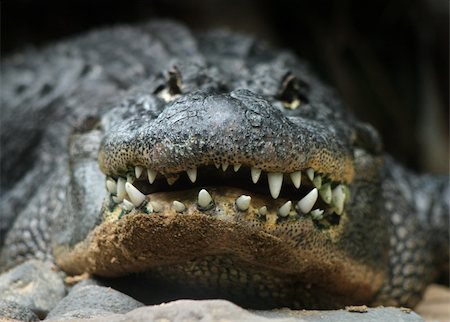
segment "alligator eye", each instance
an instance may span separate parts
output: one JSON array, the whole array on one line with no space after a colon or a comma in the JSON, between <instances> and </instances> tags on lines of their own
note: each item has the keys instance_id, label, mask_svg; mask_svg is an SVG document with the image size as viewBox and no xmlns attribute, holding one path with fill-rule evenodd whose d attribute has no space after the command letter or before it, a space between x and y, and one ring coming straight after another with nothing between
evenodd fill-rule
<instances>
[{"instance_id":1,"label":"alligator eye","mask_svg":"<svg viewBox=\"0 0 450 322\"><path fill-rule=\"evenodd\" d=\"M282 102L285 108L290 109L295 109L299 107L303 103L308 103L308 99L306 97L306 93L309 89L309 86L304 82L300 80L294 75L290 72L286 73L281 82L280 87L276 93L275 97Z\"/></svg>"},{"instance_id":2,"label":"alligator eye","mask_svg":"<svg viewBox=\"0 0 450 322\"><path fill-rule=\"evenodd\" d=\"M154 92L154 94L158 96L162 99L167 102L172 101L182 93L181 89L182 85L181 74L179 70L175 65L167 73L165 80L165 84L158 86Z\"/></svg>"},{"instance_id":3,"label":"alligator eye","mask_svg":"<svg viewBox=\"0 0 450 322\"><path fill-rule=\"evenodd\" d=\"M381 154L383 150L381 138L380 138L378 133L373 127L368 124L364 123L357 123L355 126L355 130L353 134L353 138L352 140L355 147L363 149L373 154L377 155Z\"/></svg>"}]
</instances>

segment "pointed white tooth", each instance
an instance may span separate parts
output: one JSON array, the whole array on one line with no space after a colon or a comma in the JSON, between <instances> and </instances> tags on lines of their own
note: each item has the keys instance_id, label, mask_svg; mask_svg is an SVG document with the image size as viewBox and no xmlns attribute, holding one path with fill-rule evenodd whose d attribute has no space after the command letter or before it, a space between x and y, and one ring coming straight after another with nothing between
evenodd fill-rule
<instances>
[{"instance_id":1,"label":"pointed white tooth","mask_svg":"<svg viewBox=\"0 0 450 322\"><path fill-rule=\"evenodd\" d=\"M261 169L253 168L252 166L251 171L251 175L253 183L256 184L258 181L260 177L262 169L261 171Z\"/></svg>"},{"instance_id":2,"label":"pointed white tooth","mask_svg":"<svg viewBox=\"0 0 450 322\"><path fill-rule=\"evenodd\" d=\"M237 172L240 168L242 165L243 164L236 164L232 167L234 168L234 172Z\"/></svg>"},{"instance_id":3,"label":"pointed white tooth","mask_svg":"<svg viewBox=\"0 0 450 322\"><path fill-rule=\"evenodd\" d=\"M319 175L318 175L314 177L313 182L314 186L318 189L320 189L322 185L322 177Z\"/></svg>"},{"instance_id":4,"label":"pointed white tooth","mask_svg":"<svg viewBox=\"0 0 450 322\"><path fill-rule=\"evenodd\" d=\"M147 203L145 207L146 212L149 213L153 213L154 210L152 205L150 204L152 203Z\"/></svg>"},{"instance_id":5,"label":"pointed white tooth","mask_svg":"<svg viewBox=\"0 0 450 322\"><path fill-rule=\"evenodd\" d=\"M301 183L301 171L297 171L290 174L290 177L294 185L297 189L300 187Z\"/></svg>"},{"instance_id":6,"label":"pointed white tooth","mask_svg":"<svg viewBox=\"0 0 450 322\"><path fill-rule=\"evenodd\" d=\"M153 208L153 212L157 212L156 213L161 211L162 209L162 205L158 202L154 201L150 201L150 203L149 203L152 207Z\"/></svg>"},{"instance_id":7,"label":"pointed white tooth","mask_svg":"<svg viewBox=\"0 0 450 322\"><path fill-rule=\"evenodd\" d=\"M194 167L194 168L189 169L186 171L188 176L192 183L194 183L196 181L197 175L197 168Z\"/></svg>"},{"instance_id":8,"label":"pointed white tooth","mask_svg":"<svg viewBox=\"0 0 450 322\"><path fill-rule=\"evenodd\" d=\"M310 168L306 170L306 174L308 178L309 178L311 182L314 180L314 170L311 168Z\"/></svg>"},{"instance_id":9,"label":"pointed white tooth","mask_svg":"<svg viewBox=\"0 0 450 322\"><path fill-rule=\"evenodd\" d=\"M145 195L141 192L134 186L130 183L128 181L125 185L125 188L130 200L136 207L140 206L145 199Z\"/></svg>"},{"instance_id":10,"label":"pointed white tooth","mask_svg":"<svg viewBox=\"0 0 450 322\"><path fill-rule=\"evenodd\" d=\"M106 187L109 193L115 195L117 192L117 184L115 180L110 178L106 180Z\"/></svg>"},{"instance_id":11,"label":"pointed white tooth","mask_svg":"<svg viewBox=\"0 0 450 322\"><path fill-rule=\"evenodd\" d=\"M246 211L249 207L251 199L251 197L246 195L242 195L236 199L236 205L238 209L242 211Z\"/></svg>"},{"instance_id":12,"label":"pointed white tooth","mask_svg":"<svg viewBox=\"0 0 450 322\"><path fill-rule=\"evenodd\" d=\"M283 173L269 173L267 174L268 178L269 188L271 194L274 199L277 199L280 193L282 185L283 179Z\"/></svg>"},{"instance_id":13,"label":"pointed white tooth","mask_svg":"<svg viewBox=\"0 0 450 322\"><path fill-rule=\"evenodd\" d=\"M175 211L178 212L182 212L186 210L186 206L181 202L177 201L173 201L172 205Z\"/></svg>"},{"instance_id":14,"label":"pointed white tooth","mask_svg":"<svg viewBox=\"0 0 450 322\"><path fill-rule=\"evenodd\" d=\"M125 199L124 199L122 204L122 208L128 211L133 210L131 209L135 208L134 204L131 202Z\"/></svg>"},{"instance_id":15,"label":"pointed white tooth","mask_svg":"<svg viewBox=\"0 0 450 322\"><path fill-rule=\"evenodd\" d=\"M147 169L147 174L148 180L150 184L154 184L152 183L154 182L157 175L157 172L151 169Z\"/></svg>"},{"instance_id":16,"label":"pointed white tooth","mask_svg":"<svg viewBox=\"0 0 450 322\"><path fill-rule=\"evenodd\" d=\"M198 195L198 205L202 208L207 208L212 202L212 198L210 194L205 189L201 189Z\"/></svg>"},{"instance_id":17,"label":"pointed white tooth","mask_svg":"<svg viewBox=\"0 0 450 322\"><path fill-rule=\"evenodd\" d=\"M215 167L218 169L219 169L221 165L219 163L215 163Z\"/></svg>"},{"instance_id":18,"label":"pointed white tooth","mask_svg":"<svg viewBox=\"0 0 450 322\"><path fill-rule=\"evenodd\" d=\"M138 178L140 177L143 171L143 167L139 166L135 166L135 177Z\"/></svg>"},{"instance_id":19,"label":"pointed white tooth","mask_svg":"<svg viewBox=\"0 0 450 322\"><path fill-rule=\"evenodd\" d=\"M268 207L265 206L261 207L258 211L259 215L264 216L267 214L267 208Z\"/></svg>"},{"instance_id":20,"label":"pointed white tooth","mask_svg":"<svg viewBox=\"0 0 450 322\"><path fill-rule=\"evenodd\" d=\"M223 163L222 166L222 170L225 172L227 169L229 165L228 163Z\"/></svg>"},{"instance_id":21,"label":"pointed white tooth","mask_svg":"<svg viewBox=\"0 0 450 322\"><path fill-rule=\"evenodd\" d=\"M117 198L118 196L119 200L123 200L126 194L125 188L126 180L124 178L120 177L119 176L117 183Z\"/></svg>"},{"instance_id":22,"label":"pointed white tooth","mask_svg":"<svg viewBox=\"0 0 450 322\"><path fill-rule=\"evenodd\" d=\"M132 183L134 182L136 178L135 177L134 173L129 172L128 174L127 172L127 182Z\"/></svg>"},{"instance_id":23,"label":"pointed white tooth","mask_svg":"<svg viewBox=\"0 0 450 322\"><path fill-rule=\"evenodd\" d=\"M330 183L327 183L323 185L322 186L319 190L319 193L323 201L329 205L332 200L332 192Z\"/></svg>"},{"instance_id":24,"label":"pointed white tooth","mask_svg":"<svg viewBox=\"0 0 450 322\"><path fill-rule=\"evenodd\" d=\"M332 201L335 211L338 215L342 214L344 206L345 198L345 189L342 185L338 185L332 192Z\"/></svg>"},{"instance_id":25,"label":"pointed white tooth","mask_svg":"<svg viewBox=\"0 0 450 322\"><path fill-rule=\"evenodd\" d=\"M282 217L284 217L288 216L291 209L292 203L291 201L288 201L280 207L278 211L278 215Z\"/></svg>"},{"instance_id":26,"label":"pointed white tooth","mask_svg":"<svg viewBox=\"0 0 450 322\"><path fill-rule=\"evenodd\" d=\"M172 185L178 180L179 176L177 175L175 176L167 177L166 180L169 185Z\"/></svg>"},{"instance_id":27,"label":"pointed white tooth","mask_svg":"<svg viewBox=\"0 0 450 322\"><path fill-rule=\"evenodd\" d=\"M314 188L303 198L297 203L298 208L300 209L302 213L306 214L306 213L310 212L318 198L318 192L317 188Z\"/></svg>"},{"instance_id":28,"label":"pointed white tooth","mask_svg":"<svg viewBox=\"0 0 450 322\"><path fill-rule=\"evenodd\" d=\"M314 209L316 210L312 210L311 213L312 218L316 220L320 220L324 218L323 217L324 210L320 209Z\"/></svg>"},{"instance_id":29,"label":"pointed white tooth","mask_svg":"<svg viewBox=\"0 0 450 322\"><path fill-rule=\"evenodd\" d=\"M117 204L121 202L122 200L116 196L113 196L112 199L114 202L115 203Z\"/></svg>"}]
</instances>

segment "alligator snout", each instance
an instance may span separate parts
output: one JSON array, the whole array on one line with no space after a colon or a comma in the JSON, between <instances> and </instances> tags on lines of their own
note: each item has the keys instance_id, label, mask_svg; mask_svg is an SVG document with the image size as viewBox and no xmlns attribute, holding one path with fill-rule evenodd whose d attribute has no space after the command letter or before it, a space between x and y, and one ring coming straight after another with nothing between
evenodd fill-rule
<instances>
[{"instance_id":1,"label":"alligator snout","mask_svg":"<svg viewBox=\"0 0 450 322\"><path fill-rule=\"evenodd\" d=\"M126 174L133 166L140 166L168 176L194 168L210 165L243 165L269 172L290 173L311 168L328 176L335 181L351 182L353 175L351 152L341 138L319 122L298 118L294 119L286 117L267 99L248 90L237 90L230 93L222 94L207 92L198 92L186 95L170 103L158 117L150 122L133 119L110 131L103 141L100 151L99 161L101 169L106 175L113 176Z\"/></svg>"}]
</instances>

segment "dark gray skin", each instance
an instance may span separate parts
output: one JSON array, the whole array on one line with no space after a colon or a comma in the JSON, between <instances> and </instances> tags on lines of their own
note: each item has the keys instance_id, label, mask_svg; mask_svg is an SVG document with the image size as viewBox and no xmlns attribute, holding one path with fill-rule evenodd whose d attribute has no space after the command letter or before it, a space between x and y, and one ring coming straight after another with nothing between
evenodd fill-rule
<instances>
[{"instance_id":1,"label":"dark gray skin","mask_svg":"<svg viewBox=\"0 0 450 322\"><path fill-rule=\"evenodd\" d=\"M383 153L381 141L373 128L356 120L345 108L332 90L321 83L303 62L286 52L272 51L251 38L220 31L196 35L176 23L158 22L135 27L118 27L93 33L37 51L30 51L7 58L2 63L2 159L1 237L5 236L0 258L4 270L30 258L54 260L68 274L92 273L101 276L120 276L135 272L148 272L149 278L165 281L172 287L181 283L219 297L227 298L251 307L335 308L350 304L413 306L419 301L425 287L441 274L448 274L449 248L449 186L447 177L419 176L405 170ZM263 169L262 182L267 172L291 173L312 168L334 184L345 184L351 191L344 212L317 220L296 210L286 218L279 218L274 211L291 197L284 189L276 201L263 186L250 184L249 167ZM184 171L195 166L211 174L216 163L242 164L237 186L220 185L221 181L233 176L232 170L214 183L200 181L206 176L199 170L199 181L176 192L162 182L146 200L160 200L164 207L159 213L145 213L144 206L124 212L105 191L105 174L116 179L137 165L158 171L160 178L186 177ZM203 185L213 192L214 206L204 210L196 204L196 194ZM252 195L252 203L248 211L240 211L232 204L239 194ZM180 199L189 207L181 214L170 208L171 201ZM255 214L260 205L267 205L270 213L262 219Z\"/></svg>"}]
</instances>

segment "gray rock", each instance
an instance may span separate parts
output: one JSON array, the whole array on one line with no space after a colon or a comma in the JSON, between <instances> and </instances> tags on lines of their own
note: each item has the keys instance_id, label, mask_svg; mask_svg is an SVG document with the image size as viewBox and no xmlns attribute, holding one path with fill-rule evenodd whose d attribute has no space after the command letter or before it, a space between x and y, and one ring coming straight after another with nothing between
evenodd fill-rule
<instances>
[{"instance_id":1,"label":"gray rock","mask_svg":"<svg viewBox=\"0 0 450 322\"><path fill-rule=\"evenodd\" d=\"M38 317L33 311L28 308L18 304L18 303L7 300L0 300L0 320L7 318L9 319L13 319L26 322L39 321Z\"/></svg>"},{"instance_id":2,"label":"gray rock","mask_svg":"<svg viewBox=\"0 0 450 322\"><path fill-rule=\"evenodd\" d=\"M90 277L88 278L83 280L75 284L70 290L70 292L74 292L76 289L81 288L88 286L103 286L97 279Z\"/></svg>"},{"instance_id":3,"label":"gray rock","mask_svg":"<svg viewBox=\"0 0 450 322\"><path fill-rule=\"evenodd\" d=\"M48 315L46 321L56 321L78 318L88 318L109 315L113 313L125 313L142 306L143 304L126 295L111 288L94 285L84 285L86 286L74 287L72 290Z\"/></svg>"},{"instance_id":4,"label":"gray rock","mask_svg":"<svg viewBox=\"0 0 450 322\"><path fill-rule=\"evenodd\" d=\"M21 307L25 307L31 310L40 317L44 317L65 295L65 286L63 280L63 275L55 271L54 266L50 263L34 260L30 260L0 275L0 300L8 300L16 303Z\"/></svg>"},{"instance_id":5,"label":"gray rock","mask_svg":"<svg viewBox=\"0 0 450 322\"><path fill-rule=\"evenodd\" d=\"M97 322L120 322L131 321L135 322L154 321L167 321L176 322L189 321L194 322L199 321L258 322L317 322L324 321L339 322L343 321L354 322L390 321L395 322L423 322L423 319L414 312L406 312L398 308L380 308L368 309L366 313L350 312L345 310L325 311L297 311L286 309L267 311L249 311L242 308L225 300L206 300L202 301L186 300L179 300L170 303L139 308L124 314L117 314L104 316L95 318L88 321Z\"/></svg>"},{"instance_id":6,"label":"gray rock","mask_svg":"<svg viewBox=\"0 0 450 322\"><path fill-rule=\"evenodd\" d=\"M302 321L313 322L324 322L322 321L330 322L377 322L381 321L390 322L424 322L424 320L417 314L411 310L392 307L381 307L377 308L367 308L367 312L360 312L348 310L310 311L307 310L297 311L287 309L283 309L270 311L256 311L256 313L264 317L275 319L288 316L297 318Z\"/></svg>"},{"instance_id":7,"label":"gray rock","mask_svg":"<svg viewBox=\"0 0 450 322\"><path fill-rule=\"evenodd\" d=\"M105 316L90 320L88 321L104 322L135 321L133 322L156 321L162 321L181 322L188 321L192 322L199 321L224 321L255 322L259 321L264 322L294 322L305 321L301 319L289 317L269 318L263 317L246 310L226 300L204 300L200 301L190 300L179 300L169 303L139 308L125 314L118 314Z\"/></svg>"}]
</instances>

